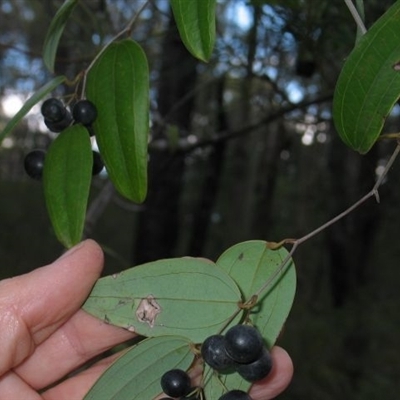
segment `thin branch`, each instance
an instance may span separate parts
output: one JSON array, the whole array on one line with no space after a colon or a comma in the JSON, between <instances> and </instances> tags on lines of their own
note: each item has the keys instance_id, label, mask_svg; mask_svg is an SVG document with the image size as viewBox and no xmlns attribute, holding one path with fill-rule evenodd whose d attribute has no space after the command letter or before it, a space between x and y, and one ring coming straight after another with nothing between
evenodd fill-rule
<instances>
[{"instance_id":1,"label":"thin branch","mask_svg":"<svg viewBox=\"0 0 400 400\"><path fill-rule=\"evenodd\" d=\"M288 264L297 248L303 243L315 236L329 227L349 214L371 197L375 197L377 202L379 203L379 198L378 189L398 156L400 151L400 141L398 141L395 149L384 169L371 190L359 200L344 211L321 226L298 239L292 239L284 240L283 243L292 243L293 245L289 253L277 268L276 270L256 293L250 297L250 302L255 297L259 297L283 271L287 264Z\"/></svg>"},{"instance_id":2,"label":"thin branch","mask_svg":"<svg viewBox=\"0 0 400 400\"><path fill-rule=\"evenodd\" d=\"M274 113L270 114L256 122L245 126L243 128L236 130L227 130L219 132L215 137L200 141L194 144L188 144L182 146L176 151L182 153L190 153L200 148L211 146L246 135L263 126L272 122L288 113L305 108L311 105L318 104L332 100L333 94L329 93L315 99L303 101L303 102L291 105L285 108L280 109ZM151 150L157 151L158 148L155 140L155 142L149 144ZM162 146L160 148L164 151L166 147Z\"/></svg>"},{"instance_id":3,"label":"thin branch","mask_svg":"<svg viewBox=\"0 0 400 400\"><path fill-rule=\"evenodd\" d=\"M84 72L82 87L82 98L84 94L86 86L87 75L96 62L110 45L117 40L122 36L126 34L130 34L132 30L135 23L138 19L143 10L146 8L149 3L149 0L147 0L139 9L132 19L129 22L125 28L118 33L106 44L102 48L89 65Z\"/></svg>"},{"instance_id":4,"label":"thin branch","mask_svg":"<svg viewBox=\"0 0 400 400\"><path fill-rule=\"evenodd\" d=\"M344 1L348 8L356 23L358 29L361 33L363 36L367 31L367 30L361 17L355 6L352 1L353 0L344 0Z\"/></svg>"}]
</instances>

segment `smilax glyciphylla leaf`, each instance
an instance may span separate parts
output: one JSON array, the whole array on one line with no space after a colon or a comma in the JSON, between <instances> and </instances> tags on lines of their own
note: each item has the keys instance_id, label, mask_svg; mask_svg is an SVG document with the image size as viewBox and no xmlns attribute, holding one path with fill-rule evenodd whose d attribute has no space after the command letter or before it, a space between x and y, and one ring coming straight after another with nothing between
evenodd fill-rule
<instances>
[{"instance_id":1,"label":"smilax glyciphylla leaf","mask_svg":"<svg viewBox=\"0 0 400 400\"><path fill-rule=\"evenodd\" d=\"M177 258L156 261L131 268L115 275L102 278L98 280L83 307L87 312L111 324L123 327L139 334L151 337L166 335L178 335L183 336L195 343L201 342L207 337L221 329L228 323L230 318L238 309L238 303L242 300L240 292L235 282L224 270L208 260L192 258Z\"/></svg>"},{"instance_id":2,"label":"smilax glyciphylla leaf","mask_svg":"<svg viewBox=\"0 0 400 400\"><path fill-rule=\"evenodd\" d=\"M62 244L68 248L78 243L82 238L83 231L92 173L93 158L90 139L86 128L78 124L70 127L60 133L50 146L45 157L43 175L44 195L49 216L56 235Z\"/></svg>"},{"instance_id":3,"label":"smilax glyciphylla leaf","mask_svg":"<svg viewBox=\"0 0 400 400\"><path fill-rule=\"evenodd\" d=\"M224 269L237 283L243 295L247 299L259 290L266 282L270 281L265 291L260 295L257 305L250 311L249 320L261 334L269 348L274 345L283 327L292 306L296 289L296 274L294 264L291 258L282 271L276 274L288 254L287 250L283 247L273 250L266 241L253 240L237 244L226 250L218 259L216 263ZM204 390L207 399L218 399L224 392L224 386L230 390L237 389L247 391L251 385L237 373L217 376L213 373L208 374L209 367L206 366L205 376L208 376Z\"/></svg>"},{"instance_id":4,"label":"smilax glyciphylla leaf","mask_svg":"<svg viewBox=\"0 0 400 400\"><path fill-rule=\"evenodd\" d=\"M389 9L368 31L358 42L356 46L347 59L343 67L336 85L333 102L333 117L336 129L344 143L353 149L363 154L368 152L377 140L383 128L386 119L400 95L400 2L396 1Z\"/></svg>"},{"instance_id":5,"label":"smilax glyciphylla leaf","mask_svg":"<svg viewBox=\"0 0 400 400\"><path fill-rule=\"evenodd\" d=\"M97 117L93 124L93 128L96 135L97 142L110 179L119 193L130 200L139 203L144 201L147 193L147 175L149 116L149 72L146 56L139 44L130 39L110 44L99 57L88 73L86 88L86 96L95 106L97 110Z\"/></svg>"},{"instance_id":6,"label":"smilax glyciphylla leaf","mask_svg":"<svg viewBox=\"0 0 400 400\"><path fill-rule=\"evenodd\" d=\"M187 370L193 361L194 355L191 351L191 344L187 339L176 336L161 336L163 337L151 338L142 341L133 347L114 362L100 378L84 398L84 400L109 400L113 399L134 400L147 400L154 399L161 391L160 381L163 374L168 371L174 368L183 370Z\"/></svg>"},{"instance_id":7,"label":"smilax glyciphylla leaf","mask_svg":"<svg viewBox=\"0 0 400 400\"><path fill-rule=\"evenodd\" d=\"M108 400L114 398L141 400L153 399L159 392L160 380L164 373L175 368L187 370L191 363L200 354L193 345L204 343L208 337L225 335L229 328L245 320L256 327L268 348L274 344L291 308L296 286L296 277L293 263L284 247L273 251L268 242L255 240L237 244L224 252L215 264L207 260L187 257L161 260L145 264L98 280L83 307L89 313L107 322L150 337L116 360L94 386L85 399ZM203 399L208 400L218 399L228 390L248 390L251 384L237 373L217 374L206 364L203 371ZM267 284L266 288L260 295L255 307L248 311L241 309L240 304ZM283 260L289 261L282 267Z\"/></svg>"},{"instance_id":8,"label":"smilax glyciphylla leaf","mask_svg":"<svg viewBox=\"0 0 400 400\"><path fill-rule=\"evenodd\" d=\"M56 56L57 51L59 46L59 42L63 32L66 24L78 2L78 0L65 0L62 6L58 10L55 16L52 20L49 28L47 32L43 48L43 59L44 63L48 69L52 72L54 72L54 68Z\"/></svg>"},{"instance_id":9,"label":"smilax glyciphylla leaf","mask_svg":"<svg viewBox=\"0 0 400 400\"><path fill-rule=\"evenodd\" d=\"M210 57L215 43L215 19L216 0L170 0L173 13L182 41L190 53L195 57L203 61L207 61Z\"/></svg>"}]
</instances>

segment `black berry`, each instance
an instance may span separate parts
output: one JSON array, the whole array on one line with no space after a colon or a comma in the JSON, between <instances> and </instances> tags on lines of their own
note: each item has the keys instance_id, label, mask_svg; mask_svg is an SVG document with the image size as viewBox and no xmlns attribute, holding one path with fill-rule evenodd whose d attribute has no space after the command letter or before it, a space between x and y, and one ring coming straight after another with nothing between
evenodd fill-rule
<instances>
[{"instance_id":1,"label":"black berry","mask_svg":"<svg viewBox=\"0 0 400 400\"><path fill-rule=\"evenodd\" d=\"M69 111L66 110L64 117L59 121L55 122L47 119L46 117L44 120L45 124L50 131L55 132L60 132L68 127L72 122L72 117Z\"/></svg>"},{"instance_id":2,"label":"black berry","mask_svg":"<svg viewBox=\"0 0 400 400\"><path fill-rule=\"evenodd\" d=\"M220 397L219 400L252 400L250 396L245 392L240 390L231 390Z\"/></svg>"},{"instance_id":3,"label":"black berry","mask_svg":"<svg viewBox=\"0 0 400 400\"><path fill-rule=\"evenodd\" d=\"M42 178L44 163L46 153L42 150L33 150L25 156L24 163L24 167L27 174L32 178L38 180Z\"/></svg>"},{"instance_id":4,"label":"black berry","mask_svg":"<svg viewBox=\"0 0 400 400\"><path fill-rule=\"evenodd\" d=\"M181 397L186 395L190 392L191 388L191 381L189 375L185 371L178 369L173 369L166 372L161 378L161 385L162 389L168 396L175 397Z\"/></svg>"},{"instance_id":5,"label":"black berry","mask_svg":"<svg viewBox=\"0 0 400 400\"><path fill-rule=\"evenodd\" d=\"M225 337L225 344L227 352L232 359L239 363L249 363L255 361L261 354L263 347L263 338L255 327L248 325L235 325L226 332Z\"/></svg>"},{"instance_id":6,"label":"black berry","mask_svg":"<svg viewBox=\"0 0 400 400\"><path fill-rule=\"evenodd\" d=\"M100 154L96 151L93 151L93 160L92 175L97 175L103 170L104 166L104 164Z\"/></svg>"},{"instance_id":7,"label":"black berry","mask_svg":"<svg viewBox=\"0 0 400 400\"><path fill-rule=\"evenodd\" d=\"M268 350L264 348L259 358L253 362L248 364L242 364L237 367L237 372L246 380L250 382L255 382L260 380L266 377L270 372L272 368L272 360L270 354Z\"/></svg>"},{"instance_id":8,"label":"black berry","mask_svg":"<svg viewBox=\"0 0 400 400\"><path fill-rule=\"evenodd\" d=\"M73 108L72 112L75 122L81 123L86 126L90 125L94 122L97 117L97 110L95 106L91 101L87 100L81 100L76 103Z\"/></svg>"},{"instance_id":9,"label":"black berry","mask_svg":"<svg viewBox=\"0 0 400 400\"><path fill-rule=\"evenodd\" d=\"M235 364L234 360L229 356L226 350L225 343L225 339L223 335L212 335L206 339L203 343L201 347L201 353L204 360L209 366L218 371L224 371L228 370L234 366Z\"/></svg>"},{"instance_id":10,"label":"black berry","mask_svg":"<svg viewBox=\"0 0 400 400\"><path fill-rule=\"evenodd\" d=\"M60 122L64 117L66 113L66 110L64 105L59 99L53 98L52 98L45 100L41 107L41 112L43 116L47 121L52 122Z\"/></svg>"}]
</instances>

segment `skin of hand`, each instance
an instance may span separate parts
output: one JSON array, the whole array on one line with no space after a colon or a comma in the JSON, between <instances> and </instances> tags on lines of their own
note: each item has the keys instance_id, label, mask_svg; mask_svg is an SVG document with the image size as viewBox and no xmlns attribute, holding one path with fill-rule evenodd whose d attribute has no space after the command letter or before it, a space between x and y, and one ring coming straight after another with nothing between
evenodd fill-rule
<instances>
[{"instance_id":1,"label":"skin of hand","mask_svg":"<svg viewBox=\"0 0 400 400\"><path fill-rule=\"evenodd\" d=\"M3 355L0 359L0 400L20 399L29 400L61 400L82 399L86 393L117 355L103 359L89 368L69 378L61 379L78 368L87 361L120 343L133 338L134 334L126 330L109 325L90 315L80 309L103 269L103 254L101 249L93 240L86 240L71 249L51 264L15 278L6 279L0 282L0 341ZM293 372L293 366L290 358L284 350L276 346L272 350L274 366L269 377L253 385L250 394L254 400L263 400L272 399L284 390L290 382Z\"/></svg>"}]
</instances>

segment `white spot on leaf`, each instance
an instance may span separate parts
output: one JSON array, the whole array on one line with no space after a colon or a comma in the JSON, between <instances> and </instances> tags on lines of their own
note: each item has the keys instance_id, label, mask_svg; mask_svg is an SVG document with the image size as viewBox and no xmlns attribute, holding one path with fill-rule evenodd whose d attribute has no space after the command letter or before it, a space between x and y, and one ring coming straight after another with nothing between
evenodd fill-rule
<instances>
[{"instance_id":1,"label":"white spot on leaf","mask_svg":"<svg viewBox=\"0 0 400 400\"><path fill-rule=\"evenodd\" d=\"M141 300L136 311L136 316L139 321L142 322L148 323L151 328L155 326L154 325L157 315L161 312L161 308L154 297L154 296L150 295L145 298Z\"/></svg>"}]
</instances>

